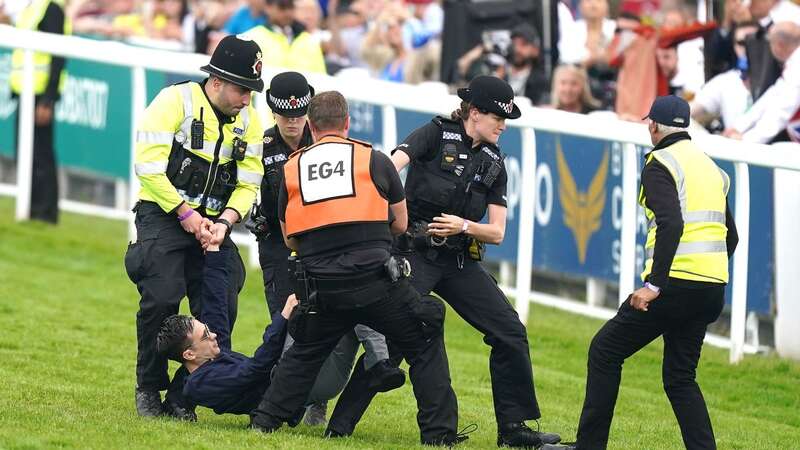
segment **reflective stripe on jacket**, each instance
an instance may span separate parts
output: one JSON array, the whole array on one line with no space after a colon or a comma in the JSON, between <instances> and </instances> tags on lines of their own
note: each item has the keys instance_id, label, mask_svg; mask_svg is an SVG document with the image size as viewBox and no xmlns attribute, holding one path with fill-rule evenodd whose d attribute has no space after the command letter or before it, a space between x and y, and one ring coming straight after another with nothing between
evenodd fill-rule
<instances>
[{"instance_id":1,"label":"reflective stripe on jacket","mask_svg":"<svg viewBox=\"0 0 800 450\"><path fill-rule=\"evenodd\" d=\"M677 191L684 227L669 273L669 277L695 281L728 283L728 258L726 242L727 229L726 224L726 198L730 184L729 176L720 168L690 140L683 140L662 149L652 151L647 159L648 165L654 159L663 165L673 177ZM643 281L650 273L652 268L657 228L654 212L647 208L645 194L642 188L638 202L643 206L649 223L645 249L646 257L645 268L641 275Z\"/></svg>"},{"instance_id":2,"label":"reflective stripe on jacket","mask_svg":"<svg viewBox=\"0 0 800 450\"><path fill-rule=\"evenodd\" d=\"M263 175L261 159L263 143L263 130L256 111L251 104L241 111L232 123L220 123L200 84L193 82L186 82L167 87L162 90L144 112L136 133L135 171L141 183L139 199L157 202L165 212L171 212L184 200L193 208L198 208L205 198L207 215L217 215L226 207L235 209L243 219L255 200ZM211 169L205 183L206 189L198 196L192 197L176 189L169 180L166 173L173 142L182 146L185 151L190 152L211 163ZM215 176L215 167L232 161L233 141L237 136L247 143L244 160L236 162L237 172L237 184L227 203L207 195L211 189L209 184ZM191 125L193 120L200 120L200 109L203 108L204 135L202 149L191 149Z\"/></svg>"}]
</instances>

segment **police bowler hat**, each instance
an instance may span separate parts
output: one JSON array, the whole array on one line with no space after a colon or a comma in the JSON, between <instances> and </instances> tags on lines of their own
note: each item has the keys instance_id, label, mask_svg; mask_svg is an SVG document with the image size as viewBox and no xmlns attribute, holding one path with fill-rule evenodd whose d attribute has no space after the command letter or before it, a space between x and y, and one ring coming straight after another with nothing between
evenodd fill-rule
<instances>
[{"instance_id":1,"label":"police bowler hat","mask_svg":"<svg viewBox=\"0 0 800 450\"><path fill-rule=\"evenodd\" d=\"M215 50L208 65L202 66L200 70L230 82L254 91L262 92L265 84L261 78L262 60L262 54L258 44L251 40L244 39L239 36L229 35L221 40Z\"/></svg>"},{"instance_id":2,"label":"police bowler hat","mask_svg":"<svg viewBox=\"0 0 800 450\"><path fill-rule=\"evenodd\" d=\"M499 78L492 76L478 76L472 80L467 88L462 88L458 89L457 94L461 99L482 110L493 113L499 116L510 119L515 119L521 117L521 112L518 106L513 103L514 94L513 90L509 84Z\"/></svg>"},{"instance_id":3,"label":"police bowler hat","mask_svg":"<svg viewBox=\"0 0 800 450\"><path fill-rule=\"evenodd\" d=\"M648 118L659 124L675 127L685 128L689 126L690 118L690 107L687 101L675 95L661 96L656 98L652 105L649 114L641 119L643 120Z\"/></svg>"},{"instance_id":4,"label":"police bowler hat","mask_svg":"<svg viewBox=\"0 0 800 450\"><path fill-rule=\"evenodd\" d=\"M313 87L308 84L306 79L301 73L289 71L275 75L271 80L269 89L266 91L267 103L271 110L277 114L286 117L300 117L306 115L309 103L315 92Z\"/></svg>"}]
</instances>

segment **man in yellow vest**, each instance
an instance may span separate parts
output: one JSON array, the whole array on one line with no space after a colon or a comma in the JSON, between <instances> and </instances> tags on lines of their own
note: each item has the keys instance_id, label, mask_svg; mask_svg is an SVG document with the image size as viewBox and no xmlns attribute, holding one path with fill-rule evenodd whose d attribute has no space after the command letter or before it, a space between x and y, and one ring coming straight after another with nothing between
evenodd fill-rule
<instances>
[{"instance_id":1,"label":"man in yellow vest","mask_svg":"<svg viewBox=\"0 0 800 450\"><path fill-rule=\"evenodd\" d=\"M675 96L663 96L655 100L648 115L651 139L655 147L647 156L642 173L639 200L649 221L649 229L645 246L646 262L642 277L644 286L636 290L594 337L589 350L586 393L575 445L546 445L542 449L606 449L624 361L659 336L664 339L663 385L680 427L686 449L715 449L716 445L709 415L695 376L707 325L717 320L724 305L724 293L728 278L728 261L738 242L735 224L726 203L730 182L728 175L694 144L685 129L689 125L690 109L687 101Z\"/></svg>"},{"instance_id":2,"label":"man in yellow vest","mask_svg":"<svg viewBox=\"0 0 800 450\"><path fill-rule=\"evenodd\" d=\"M54 57L49 54L36 52L34 56L34 91L35 97L33 161L30 214L31 218L53 223L58 222L58 200L59 194L53 138L54 105L59 100L65 79L65 59L61 57ZM20 29L61 34L71 34L71 27L69 21L65 16L62 0L31 0L17 17L16 27ZM12 70L10 76L10 86L13 94L20 95L22 91L24 50L16 48L12 55Z\"/></svg>"},{"instance_id":3,"label":"man in yellow vest","mask_svg":"<svg viewBox=\"0 0 800 450\"><path fill-rule=\"evenodd\" d=\"M256 41L264 53L264 60L269 66L285 68L300 72L326 73L326 67L320 43L316 38L306 31L302 24L295 19L295 9L293 0L265 0L265 11L269 19L269 24L257 26L248 31L244 35Z\"/></svg>"},{"instance_id":4,"label":"man in yellow vest","mask_svg":"<svg viewBox=\"0 0 800 450\"><path fill-rule=\"evenodd\" d=\"M263 168L261 161L264 131L251 101L252 91L263 91L261 51L255 42L228 35L221 41L207 65L200 68L210 76L200 83L186 81L164 88L147 108L136 130L135 171L141 185L136 211L137 242L129 246L125 259L126 269L141 295L137 321L138 348L136 402L138 413L143 416L156 416L166 413L187 420L197 419L190 407L181 402L182 379L187 373L181 370L174 377L162 407L159 391L168 388L167 360L156 352L156 337L164 318L178 313L181 299L187 295L193 315L200 317L204 257L199 233L212 220L213 244L236 249L229 236L232 225L245 217L254 201L262 180ZM237 251L232 251L229 272L233 275L227 300L231 329L236 316L237 294L244 280L244 268Z\"/></svg>"}]
</instances>

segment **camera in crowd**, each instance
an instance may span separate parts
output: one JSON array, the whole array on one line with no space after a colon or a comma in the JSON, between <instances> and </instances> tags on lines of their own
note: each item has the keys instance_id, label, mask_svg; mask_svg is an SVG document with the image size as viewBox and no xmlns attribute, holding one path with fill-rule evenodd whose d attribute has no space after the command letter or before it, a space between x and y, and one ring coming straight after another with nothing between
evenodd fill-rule
<instances>
[{"instance_id":1,"label":"camera in crowd","mask_svg":"<svg viewBox=\"0 0 800 450\"><path fill-rule=\"evenodd\" d=\"M483 54L480 59L482 65L488 74L493 73L499 69L506 66L511 58L513 49L510 30L487 30L482 33Z\"/></svg>"}]
</instances>

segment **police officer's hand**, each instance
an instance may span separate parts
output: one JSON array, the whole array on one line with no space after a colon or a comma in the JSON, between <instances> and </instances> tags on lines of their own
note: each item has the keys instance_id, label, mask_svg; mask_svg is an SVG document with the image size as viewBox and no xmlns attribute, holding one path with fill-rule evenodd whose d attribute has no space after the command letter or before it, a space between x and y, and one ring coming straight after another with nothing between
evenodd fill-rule
<instances>
[{"instance_id":1,"label":"police officer's hand","mask_svg":"<svg viewBox=\"0 0 800 450\"><path fill-rule=\"evenodd\" d=\"M444 213L439 216L432 219L435 220L428 225L428 233L436 236L445 237L460 234L462 231L465 219L454 215Z\"/></svg>"},{"instance_id":2,"label":"police officer's hand","mask_svg":"<svg viewBox=\"0 0 800 450\"><path fill-rule=\"evenodd\" d=\"M204 218L200 214L196 212L192 212L190 216L180 222L181 225L186 232L194 235L199 241L200 237L199 232Z\"/></svg>"},{"instance_id":3,"label":"police officer's hand","mask_svg":"<svg viewBox=\"0 0 800 450\"><path fill-rule=\"evenodd\" d=\"M631 296L630 302L632 307L638 310L644 311L648 311L648 306L650 302L656 299L660 294L646 287L641 287L634 292Z\"/></svg>"},{"instance_id":4,"label":"police officer's hand","mask_svg":"<svg viewBox=\"0 0 800 450\"><path fill-rule=\"evenodd\" d=\"M204 218L199 231L198 235L198 239L201 244L203 249L207 251L219 251L219 245L212 244L213 234L212 227L214 224L210 219Z\"/></svg>"},{"instance_id":5,"label":"police officer's hand","mask_svg":"<svg viewBox=\"0 0 800 450\"><path fill-rule=\"evenodd\" d=\"M209 245L214 245L218 246L222 244L227 234L228 229L226 225L222 223L211 223L210 230L212 235L209 241Z\"/></svg>"},{"instance_id":6,"label":"police officer's hand","mask_svg":"<svg viewBox=\"0 0 800 450\"><path fill-rule=\"evenodd\" d=\"M281 314L285 319L289 319L290 316L294 308L298 305L298 301L295 294L291 294L287 299L286 303L281 313Z\"/></svg>"}]
</instances>

